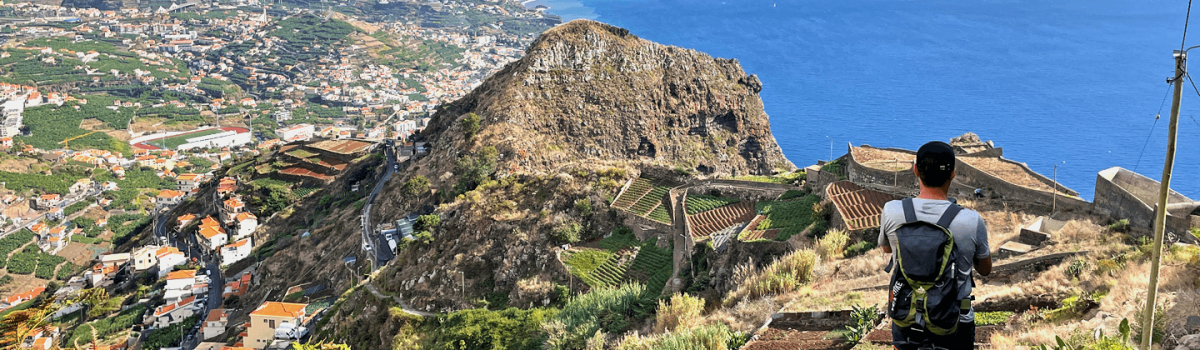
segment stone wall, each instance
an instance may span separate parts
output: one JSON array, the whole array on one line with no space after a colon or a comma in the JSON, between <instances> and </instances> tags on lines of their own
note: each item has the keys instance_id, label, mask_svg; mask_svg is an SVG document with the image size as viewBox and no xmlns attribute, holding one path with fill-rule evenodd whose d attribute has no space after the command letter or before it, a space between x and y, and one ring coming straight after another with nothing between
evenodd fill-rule
<instances>
[{"instance_id":1,"label":"stone wall","mask_svg":"<svg viewBox=\"0 0 1200 350\"><path fill-rule=\"evenodd\" d=\"M851 310L839 310L837 311L818 311L796 312L785 312L772 314L768 326L772 328L779 328L802 329L806 331L816 331L840 329L848 325L851 320Z\"/></svg>"},{"instance_id":2,"label":"stone wall","mask_svg":"<svg viewBox=\"0 0 1200 350\"><path fill-rule=\"evenodd\" d=\"M671 225L667 225L656 221L641 217L624 210L614 210L613 211L617 215L618 221L624 223L624 225L631 229L635 235L639 240L645 240L655 236L664 237L669 237L672 230Z\"/></svg>"}]
</instances>

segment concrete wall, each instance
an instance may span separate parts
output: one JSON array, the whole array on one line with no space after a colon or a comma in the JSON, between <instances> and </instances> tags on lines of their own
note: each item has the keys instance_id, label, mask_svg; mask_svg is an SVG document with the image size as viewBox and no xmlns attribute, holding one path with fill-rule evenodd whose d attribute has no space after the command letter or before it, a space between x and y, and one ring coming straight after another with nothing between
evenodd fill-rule
<instances>
[{"instance_id":1,"label":"concrete wall","mask_svg":"<svg viewBox=\"0 0 1200 350\"><path fill-rule=\"evenodd\" d=\"M1103 214L1111 216L1114 220L1128 219L1132 227L1142 230L1152 230L1155 221L1154 212L1155 202L1145 202L1144 199L1156 199L1160 186L1160 182L1120 167L1113 167L1099 172L1097 176L1095 195L1095 207ZM1178 212L1167 211L1166 230L1174 233L1185 241L1192 241L1192 237L1186 232L1193 227L1200 227L1200 216L1192 215L1186 210ZM1171 207L1175 204L1184 204L1195 203L1186 197L1172 190L1168 196L1168 206Z\"/></svg>"},{"instance_id":2,"label":"concrete wall","mask_svg":"<svg viewBox=\"0 0 1200 350\"><path fill-rule=\"evenodd\" d=\"M901 190L911 190L915 191L919 189L918 180L911 170L907 169L898 171L890 171L872 168L858 162L853 155L853 146L848 144L848 153L846 159L846 163L847 179L858 184L868 183L894 187ZM889 148L882 149L897 152L911 154L915 155L915 152L901 149ZM864 144L863 148L873 148Z\"/></svg>"},{"instance_id":3,"label":"concrete wall","mask_svg":"<svg viewBox=\"0 0 1200 350\"><path fill-rule=\"evenodd\" d=\"M852 310L839 310L837 311L817 311L776 313L771 315L771 319L769 323L769 327L774 328L781 328L802 329L808 331L817 331L838 329L850 324Z\"/></svg>"},{"instance_id":4,"label":"concrete wall","mask_svg":"<svg viewBox=\"0 0 1200 350\"><path fill-rule=\"evenodd\" d=\"M1059 208L1080 211L1091 210L1092 204L1077 197L1056 196L1052 192L1038 190L1009 182L970 165L959 159L956 163L956 177L951 186L951 193L960 197L971 195L975 188L983 188L985 195L996 195L1003 199L1035 203L1050 206L1055 205ZM918 180L911 170L889 171L869 167L860 163L854 158L852 149L847 157L848 179L865 187L899 195L916 194L919 189ZM1053 181L1031 170L1024 164L1000 158L1004 161L1023 168L1040 181L1050 186L1054 185ZM882 148L885 150L916 155L913 151L891 148ZM1077 193L1059 184L1056 188L1065 193L1076 195ZM969 155L960 155L959 158L991 154L986 152ZM863 148L873 148L864 144Z\"/></svg>"}]
</instances>

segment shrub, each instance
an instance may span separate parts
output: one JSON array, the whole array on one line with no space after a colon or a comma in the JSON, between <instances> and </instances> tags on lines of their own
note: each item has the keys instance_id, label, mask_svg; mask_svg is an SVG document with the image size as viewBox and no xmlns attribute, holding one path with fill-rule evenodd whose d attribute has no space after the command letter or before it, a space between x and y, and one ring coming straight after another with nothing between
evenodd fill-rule
<instances>
[{"instance_id":1,"label":"shrub","mask_svg":"<svg viewBox=\"0 0 1200 350\"><path fill-rule=\"evenodd\" d=\"M730 305L739 300L745 298L755 299L760 297L794 291L800 287L814 280L814 271L819 263L820 259L819 255L811 249L798 250L781 257L761 271L750 271L741 284L728 294L724 301L725 305Z\"/></svg>"},{"instance_id":2,"label":"shrub","mask_svg":"<svg viewBox=\"0 0 1200 350\"><path fill-rule=\"evenodd\" d=\"M991 312L976 312L975 318L977 325L982 326L1005 324L1015 312L1009 311L993 311Z\"/></svg>"},{"instance_id":3,"label":"shrub","mask_svg":"<svg viewBox=\"0 0 1200 350\"><path fill-rule=\"evenodd\" d=\"M415 239L421 243L426 244L432 243L434 239L432 235L429 231L421 231L414 234Z\"/></svg>"},{"instance_id":4,"label":"shrub","mask_svg":"<svg viewBox=\"0 0 1200 350\"><path fill-rule=\"evenodd\" d=\"M849 240L849 234L844 230L836 229L830 231L822 237L816 242L816 248L818 253L822 258L824 260L829 260L843 255L845 247Z\"/></svg>"},{"instance_id":5,"label":"shrub","mask_svg":"<svg viewBox=\"0 0 1200 350\"><path fill-rule=\"evenodd\" d=\"M622 339L617 349L622 350L674 350L697 349L720 350L737 349L729 345L738 345L741 335L731 331L728 325L722 324L710 324L702 326L683 329L673 332L651 337L641 337L635 333ZM744 339L739 342L744 344Z\"/></svg>"},{"instance_id":6,"label":"shrub","mask_svg":"<svg viewBox=\"0 0 1200 350\"><path fill-rule=\"evenodd\" d=\"M428 214L426 215L422 215L418 217L414 225L414 230L421 231L431 231L435 228L440 224L440 216L436 214Z\"/></svg>"},{"instance_id":7,"label":"shrub","mask_svg":"<svg viewBox=\"0 0 1200 350\"><path fill-rule=\"evenodd\" d=\"M660 300L658 304L654 333L662 333L671 332L680 329L688 329L699 325L702 320L700 316L704 308L705 303L704 299L695 297L685 294L676 294L670 297L669 303L665 300Z\"/></svg>"},{"instance_id":8,"label":"shrub","mask_svg":"<svg viewBox=\"0 0 1200 350\"><path fill-rule=\"evenodd\" d=\"M1073 279L1079 278L1084 272L1088 270L1088 262L1082 259L1078 259L1072 261L1064 272L1067 277Z\"/></svg>"},{"instance_id":9,"label":"shrub","mask_svg":"<svg viewBox=\"0 0 1200 350\"><path fill-rule=\"evenodd\" d=\"M1154 310L1155 317L1153 321L1152 330L1152 343L1161 344L1166 334L1167 319L1166 315L1167 307L1162 301L1164 299L1159 299L1159 302L1155 305ZM1138 343L1142 343L1143 326L1142 321L1148 309L1143 300L1141 307L1132 323L1132 332L1134 341Z\"/></svg>"},{"instance_id":10,"label":"shrub","mask_svg":"<svg viewBox=\"0 0 1200 350\"><path fill-rule=\"evenodd\" d=\"M511 308L499 311L491 311L483 309L473 309L454 312L441 318L438 328L440 335L439 342L448 345L452 344L451 349L539 349L544 339L539 325L555 315L558 310L537 308L528 310Z\"/></svg>"},{"instance_id":11,"label":"shrub","mask_svg":"<svg viewBox=\"0 0 1200 350\"><path fill-rule=\"evenodd\" d=\"M586 198L580 198L574 202L575 209L579 211L581 216L586 217L591 216L593 211L592 205L590 199Z\"/></svg>"},{"instance_id":12,"label":"shrub","mask_svg":"<svg viewBox=\"0 0 1200 350\"><path fill-rule=\"evenodd\" d=\"M847 258L851 258L857 256L862 255L876 248L877 246L875 242L869 241L861 241L852 245L851 245L845 249L844 256Z\"/></svg>"},{"instance_id":13,"label":"shrub","mask_svg":"<svg viewBox=\"0 0 1200 350\"><path fill-rule=\"evenodd\" d=\"M577 223L563 223L552 229L552 235L558 242L574 244L580 240L580 234L582 230L582 226Z\"/></svg>"},{"instance_id":14,"label":"shrub","mask_svg":"<svg viewBox=\"0 0 1200 350\"><path fill-rule=\"evenodd\" d=\"M857 344L863 341L875 326L880 317L880 313L876 305L872 305L869 307L861 307L853 304L850 323L846 328L846 333L847 341L851 344Z\"/></svg>"},{"instance_id":15,"label":"shrub","mask_svg":"<svg viewBox=\"0 0 1200 350\"><path fill-rule=\"evenodd\" d=\"M1125 233L1129 232L1129 219L1121 219L1107 227L1110 231L1114 232Z\"/></svg>"},{"instance_id":16,"label":"shrub","mask_svg":"<svg viewBox=\"0 0 1200 350\"><path fill-rule=\"evenodd\" d=\"M461 121L461 125L464 136L464 138L469 139L473 138L481 128L480 125L481 118L477 114L473 113L468 113L465 118Z\"/></svg>"},{"instance_id":17,"label":"shrub","mask_svg":"<svg viewBox=\"0 0 1200 350\"><path fill-rule=\"evenodd\" d=\"M624 331L629 325L628 319L638 308L645 287L638 284L625 284L627 285L596 289L591 292L577 296L566 303L561 311L541 325L547 336L545 349L580 349L586 345L586 340L602 329L615 333Z\"/></svg>"},{"instance_id":18,"label":"shrub","mask_svg":"<svg viewBox=\"0 0 1200 350\"><path fill-rule=\"evenodd\" d=\"M424 175L416 175L405 182L401 189L403 193L410 197L418 197L423 194L428 193L429 189L429 181Z\"/></svg>"}]
</instances>

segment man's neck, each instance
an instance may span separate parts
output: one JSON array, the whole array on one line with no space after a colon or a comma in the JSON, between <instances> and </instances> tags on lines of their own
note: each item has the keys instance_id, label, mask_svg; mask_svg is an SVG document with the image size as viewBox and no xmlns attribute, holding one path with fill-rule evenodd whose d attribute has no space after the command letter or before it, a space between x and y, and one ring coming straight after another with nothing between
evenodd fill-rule
<instances>
[{"instance_id":1,"label":"man's neck","mask_svg":"<svg viewBox=\"0 0 1200 350\"><path fill-rule=\"evenodd\" d=\"M947 195L948 189L921 186L920 192L917 198L925 199L938 200L949 200Z\"/></svg>"}]
</instances>

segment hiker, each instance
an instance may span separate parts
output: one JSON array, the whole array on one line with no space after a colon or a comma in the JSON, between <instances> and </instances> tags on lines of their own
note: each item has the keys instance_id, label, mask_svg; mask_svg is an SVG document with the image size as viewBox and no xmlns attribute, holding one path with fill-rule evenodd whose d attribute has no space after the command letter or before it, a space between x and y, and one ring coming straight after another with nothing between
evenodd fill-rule
<instances>
[{"instance_id":1,"label":"hiker","mask_svg":"<svg viewBox=\"0 0 1200 350\"><path fill-rule=\"evenodd\" d=\"M955 174L955 152L946 142L934 141L919 147L912 171L919 180L920 192L917 197L891 201L885 204L881 216L881 229L877 244L893 256L886 270L892 272L889 287L889 298L885 311L891 320L894 349L973 349L975 340L974 312L970 306L973 282L971 268L984 276L990 274L992 266L985 223L977 212L959 207L947 194Z\"/></svg>"}]
</instances>

